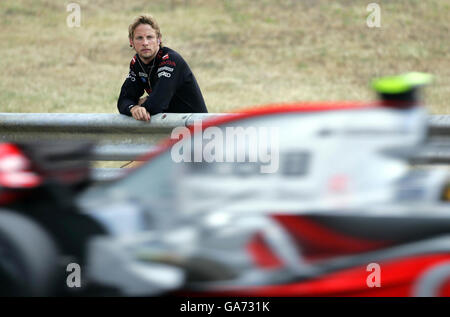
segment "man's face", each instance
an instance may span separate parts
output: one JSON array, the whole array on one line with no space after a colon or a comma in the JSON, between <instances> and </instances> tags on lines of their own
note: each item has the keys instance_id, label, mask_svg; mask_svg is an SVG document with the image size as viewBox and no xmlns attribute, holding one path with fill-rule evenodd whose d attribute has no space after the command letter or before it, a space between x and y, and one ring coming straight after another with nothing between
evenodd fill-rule
<instances>
[{"instance_id":1,"label":"man's face","mask_svg":"<svg viewBox=\"0 0 450 317\"><path fill-rule=\"evenodd\" d=\"M136 51L141 59L146 63L150 62L156 55L158 51L159 47L159 39L155 30L148 24L141 24L136 27L134 33L134 37L132 41L130 41Z\"/></svg>"}]
</instances>

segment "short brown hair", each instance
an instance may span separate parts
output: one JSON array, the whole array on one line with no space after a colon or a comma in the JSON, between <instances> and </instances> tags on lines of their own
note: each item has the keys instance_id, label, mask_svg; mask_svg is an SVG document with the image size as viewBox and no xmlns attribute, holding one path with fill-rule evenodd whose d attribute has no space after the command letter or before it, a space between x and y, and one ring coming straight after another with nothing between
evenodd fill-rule
<instances>
[{"instance_id":1,"label":"short brown hair","mask_svg":"<svg viewBox=\"0 0 450 317\"><path fill-rule=\"evenodd\" d=\"M134 38L134 32L137 27L141 24L147 24L151 26L156 32L158 38L161 38L162 34L161 34L159 26L155 19L150 15L143 15L136 17L132 24L130 24L128 29L129 35L129 39L133 40ZM160 43L160 46L162 46L162 43Z\"/></svg>"}]
</instances>

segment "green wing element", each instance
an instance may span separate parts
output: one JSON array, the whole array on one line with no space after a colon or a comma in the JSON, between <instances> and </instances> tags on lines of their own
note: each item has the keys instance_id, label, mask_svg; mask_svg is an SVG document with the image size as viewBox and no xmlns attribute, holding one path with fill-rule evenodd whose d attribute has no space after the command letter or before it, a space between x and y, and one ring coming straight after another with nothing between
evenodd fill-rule
<instances>
[{"instance_id":1,"label":"green wing element","mask_svg":"<svg viewBox=\"0 0 450 317\"><path fill-rule=\"evenodd\" d=\"M377 79L372 82L372 86L375 91L382 94L400 94L405 93L414 89L414 88L428 84L432 81L433 77L431 74L424 73L418 72L412 72L396 76L384 77Z\"/></svg>"}]
</instances>

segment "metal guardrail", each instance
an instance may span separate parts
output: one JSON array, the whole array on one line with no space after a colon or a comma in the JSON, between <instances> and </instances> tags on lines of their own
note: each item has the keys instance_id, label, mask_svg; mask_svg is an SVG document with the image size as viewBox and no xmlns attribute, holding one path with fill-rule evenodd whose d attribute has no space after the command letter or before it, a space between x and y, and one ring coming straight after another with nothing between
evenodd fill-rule
<instances>
[{"instance_id":1,"label":"metal guardrail","mask_svg":"<svg viewBox=\"0 0 450 317\"><path fill-rule=\"evenodd\" d=\"M215 113L199 114L185 113L179 114L171 113L154 115L149 122L142 122L120 114L103 114L99 113L93 114L67 113L0 113L0 141L23 142L45 140L53 141L88 140L96 143L93 155L93 161L132 161L152 151L157 143L163 139L168 137L174 128L191 125L197 120L203 120L234 115L225 113ZM95 168L92 173L93 179L102 181L116 178L125 172L117 168Z\"/></svg>"},{"instance_id":2,"label":"metal guardrail","mask_svg":"<svg viewBox=\"0 0 450 317\"><path fill-rule=\"evenodd\" d=\"M430 115L429 117L429 121L430 135L434 137L439 136L443 136L450 137L450 115Z\"/></svg>"},{"instance_id":3,"label":"metal guardrail","mask_svg":"<svg viewBox=\"0 0 450 317\"><path fill-rule=\"evenodd\" d=\"M149 122L137 121L130 117L118 114L81 114L69 113L65 114L59 113L0 113L0 140L23 141L29 141L45 139L69 140L80 139L92 140L101 145L128 144L154 144L159 140L168 136L175 127L191 125L196 120L206 120L215 117L231 115L222 113L192 114L188 113L182 114L171 113L154 115Z\"/></svg>"},{"instance_id":4,"label":"metal guardrail","mask_svg":"<svg viewBox=\"0 0 450 317\"><path fill-rule=\"evenodd\" d=\"M0 141L33 141L45 139L50 140L90 140L96 143L93 160L100 161L132 161L151 151L157 142L169 136L174 127L187 126L193 124L195 120L207 120L213 118L234 115L223 113L193 114L188 113L182 114L171 113L154 115L149 122L137 121L130 117L118 114L25 113L0 113ZM415 153L412 163L423 164L450 164L450 115L430 115L429 120L429 133L430 139L426 147L419 153ZM103 169L94 170L93 175L95 179L105 180L119 176L123 172L118 169Z\"/></svg>"}]
</instances>

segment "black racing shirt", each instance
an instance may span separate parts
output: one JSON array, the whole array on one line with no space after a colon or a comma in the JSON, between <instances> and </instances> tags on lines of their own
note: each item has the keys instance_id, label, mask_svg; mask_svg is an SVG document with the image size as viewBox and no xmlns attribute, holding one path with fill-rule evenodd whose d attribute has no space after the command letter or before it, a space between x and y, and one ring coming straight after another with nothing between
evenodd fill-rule
<instances>
[{"instance_id":1,"label":"black racing shirt","mask_svg":"<svg viewBox=\"0 0 450 317\"><path fill-rule=\"evenodd\" d=\"M120 113L131 116L130 108L138 103L139 98L147 91L148 96L146 101L143 105L151 115L163 112L176 113L206 113L207 109L200 89L194 75L185 61L177 52L167 47L162 47L155 58L148 64L144 64L137 53L130 62L130 71L125 81L122 86L117 106Z\"/></svg>"}]
</instances>

